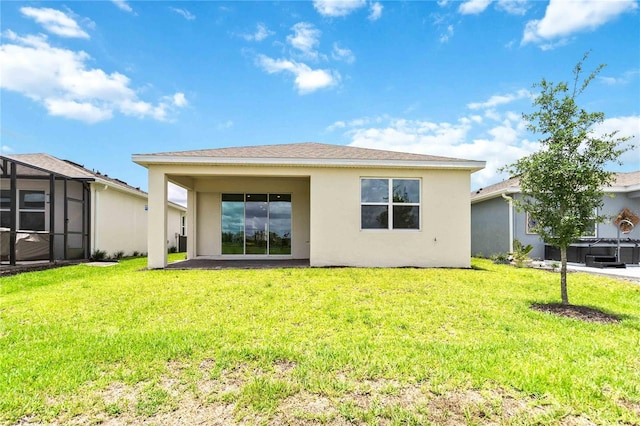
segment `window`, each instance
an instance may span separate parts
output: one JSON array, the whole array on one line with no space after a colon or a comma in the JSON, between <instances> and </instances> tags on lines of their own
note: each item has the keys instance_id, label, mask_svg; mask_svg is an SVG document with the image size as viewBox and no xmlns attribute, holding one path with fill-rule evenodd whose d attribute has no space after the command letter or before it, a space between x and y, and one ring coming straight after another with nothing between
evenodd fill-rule
<instances>
[{"instance_id":1,"label":"window","mask_svg":"<svg viewBox=\"0 0 640 426\"><path fill-rule=\"evenodd\" d=\"M535 228L538 224L537 220L532 218L529 212L526 212L526 234L533 235L537 234L536 230L535 232Z\"/></svg>"},{"instance_id":2,"label":"window","mask_svg":"<svg viewBox=\"0 0 640 426\"><path fill-rule=\"evenodd\" d=\"M19 201L18 228L22 230L42 231L46 231L45 222L45 191L25 190L21 190L19 193Z\"/></svg>"},{"instance_id":3,"label":"window","mask_svg":"<svg viewBox=\"0 0 640 426\"><path fill-rule=\"evenodd\" d=\"M581 236L581 237L586 238L593 238L597 237L597 226L595 221L598 216L597 208L595 209L594 209L592 217L590 218L590 222Z\"/></svg>"},{"instance_id":4,"label":"window","mask_svg":"<svg viewBox=\"0 0 640 426\"><path fill-rule=\"evenodd\" d=\"M363 178L361 178L361 229L420 229L420 179L414 179Z\"/></svg>"},{"instance_id":5,"label":"window","mask_svg":"<svg viewBox=\"0 0 640 426\"><path fill-rule=\"evenodd\" d=\"M186 216L184 215L182 215L180 219L180 235L182 236L186 236Z\"/></svg>"},{"instance_id":6,"label":"window","mask_svg":"<svg viewBox=\"0 0 640 426\"><path fill-rule=\"evenodd\" d=\"M595 209L592 217L590 220L592 221L581 236L581 237L586 238L593 238L597 237L597 229L595 221L597 217L597 209ZM536 235L535 227L538 225L538 221L532 218L528 211L526 214L526 234L531 235Z\"/></svg>"},{"instance_id":7,"label":"window","mask_svg":"<svg viewBox=\"0 0 640 426\"><path fill-rule=\"evenodd\" d=\"M0 190L0 227L5 228L10 228L11 224L11 212L12 208L11 199L11 190Z\"/></svg>"}]
</instances>

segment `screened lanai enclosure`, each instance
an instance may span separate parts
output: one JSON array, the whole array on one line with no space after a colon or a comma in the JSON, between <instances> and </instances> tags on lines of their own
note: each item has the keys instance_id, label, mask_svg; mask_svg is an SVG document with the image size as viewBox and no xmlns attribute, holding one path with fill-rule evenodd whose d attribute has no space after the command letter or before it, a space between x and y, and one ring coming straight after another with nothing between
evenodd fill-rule
<instances>
[{"instance_id":1,"label":"screened lanai enclosure","mask_svg":"<svg viewBox=\"0 0 640 426\"><path fill-rule=\"evenodd\" d=\"M91 193L89 183L93 179L74 177L55 172L0 155L0 264L16 265L16 262L33 261L49 261L83 259L89 258L90 214L90 201Z\"/></svg>"}]
</instances>

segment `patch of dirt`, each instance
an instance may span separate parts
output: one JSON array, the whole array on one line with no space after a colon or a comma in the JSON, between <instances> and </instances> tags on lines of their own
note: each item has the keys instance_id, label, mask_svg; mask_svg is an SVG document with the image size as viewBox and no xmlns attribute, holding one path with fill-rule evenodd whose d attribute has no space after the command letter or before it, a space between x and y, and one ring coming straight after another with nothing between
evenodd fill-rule
<instances>
[{"instance_id":1,"label":"patch of dirt","mask_svg":"<svg viewBox=\"0 0 640 426\"><path fill-rule=\"evenodd\" d=\"M236 398L251 377L262 376L284 380L293 380L291 376L297 365L294 361L276 360L270 368L261 369L247 364L240 364L224 370L214 378L207 374L213 363L211 359L199 365L204 377L192 377L184 364L170 362L166 373L153 382L142 382L131 385L115 382L94 395L101 400L96 409L71 418L64 414L47 424L66 425L100 424L109 426L132 425L250 425L254 424L275 425L316 425L345 426L353 424L375 423L382 425L394 424L394 416L406 414L419 424L435 424L444 426L518 424L545 424L551 421L562 426L589 426L593 424L586 416L578 414L558 418L557 408L530 397L515 394L503 389L476 389L458 390L437 394L430 391L428 383L408 383L386 378L356 380L343 373L339 374L348 385L347 390L332 396L321 393L313 393L301 387L299 391L280 400L273 411L257 412L243 406ZM153 415L142 415L136 406L151 385L166 392L168 399L160 403ZM25 425L37 424L38 419L26 417L16 424ZM629 410L637 409L636 403L620 401Z\"/></svg>"},{"instance_id":2,"label":"patch of dirt","mask_svg":"<svg viewBox=\"0 0 640 426\"><path fill-rule=\"evenodd\" d=\"M596 426L596 424L591 421L587 418L583 416L570 415L565 417L558 423L562 426Z\"/></svg>"},{"instance_id":3,"label":"patch of dirt","mask_svg":"<svg viewBox=\"0 0 640 426\"><path fill-rule=\"evenodd\" d=\"M516 399L501 390L471 390L450 392L435 397L430 400L428 405L429 411L429 420L435 424L447 426L464 425L472 423L486 425L501 424L513 422L517 423L522 422L529 423L536 418L540 418L548 413L548 408L536 405L536 401L529 399Z\"/></svg>"},{"instance_id":4,"label":"patch of dirt","mask_svg":"<svg viewBox=\"0 0 640 426\"><path fill-rule=\"evenodd\" d=\"M270 420L268 424L273 425L308 425L327 424L335 426L349 425L349 422L341 418L334 404L329 398L304 391L286 398L280 404L274 417Z\"/></svg>"},{"instance_id":5,"label":"patch of dirt","mask_svg":"<svg viewBox=\"0 0 640 426\"><path fill-rule=\"evenodd\" d=\"M531 309L580 320L588 322L594 322L606 324L617 323L621 321L620 317L592 308L585 306L555 303L551 303L549 304L532 304Z\"/></svg>"}]
</instances>

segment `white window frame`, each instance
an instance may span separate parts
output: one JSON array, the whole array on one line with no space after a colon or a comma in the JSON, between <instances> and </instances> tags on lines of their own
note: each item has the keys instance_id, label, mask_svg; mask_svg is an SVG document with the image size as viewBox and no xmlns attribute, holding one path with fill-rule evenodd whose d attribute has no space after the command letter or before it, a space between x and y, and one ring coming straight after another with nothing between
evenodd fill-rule
<instances>
[{"instance_id":1,"label":"white window frame","mask_svg":"<svg viewBox=\"0 0 640 426\"><path fill-rule=\"evenodd\" d=\"M528 235L537 235L539 234L531 229L535 226L535 221L530 217L530 213L526 211L525 224L525 233ZM594 227L595 235L581 235L580 238L597 238L598 232L598 224L594 222ZM595 208L592 217L595 218L598 216L598 210L599 209Z\"/></svg>"},{"instance_id":2,"label":"white window frame","mask_svg":"<svg viewBox=\"0 0 640 426\"><path fill-rule=\"evenodd\" d=\"M598 223L595 223L594 221L594 235L581 235L580 239L581 238L597 238L598 232ZM598 209L596 208L594 208L593 214L592 218L597 218L598 214Z\"/></svg>"},{"instance_id":3,"label":"white window frame","mask_svg":"<svg viewBox=\"0 0 640 426\"><path fill-rule=\"evenodd\" d=\"M8 212L10 217L11 215L12 210L12 206L9 202L9 204L4 204L0 205L0 212ZM8 189L1 189L1 191L9 193L9 198L10 196L10 190Z\"/></svg>"},{"instance_id":4,"label":"white window frame","mask_svg":"<svg viewBox=\"0 0 640 426\"><path fill-rule=\"evenodd\" d=\"M40 232L44 232L48 231L49 226L47 218L47 194L45 190L35 189L18 189L17 206L17 229L19 230ZM21 222L21 213L42 213L44 220L44 230L38 230L24 229ZM43 207L41 209L27 208L22 208L21 206L22 194L26 192L35 192L42 193L44 197Z\"/></svg>"},{"instance_id":5,"label":"white window frame","mask_svg":"<svg viewBox=\"0 0 640 426\"><path fill-rule=\"evenodd\" d=\"M422 208L421 204L422 196L422 179L414 177L360 177L360 230L369 232L370 231L388 231L411 232L421 231L422 227ZM419 201L416 203L393 203L393 180L413 180L418 182L418 191ZM387 202L362 202L362 184L364 180L388 180L388 191ZM388 206L388 221L387 228L364 228L362 222L362 206ZM418 207L418 228L393 228L393 206Z\"/></svg>"}]
</instances>

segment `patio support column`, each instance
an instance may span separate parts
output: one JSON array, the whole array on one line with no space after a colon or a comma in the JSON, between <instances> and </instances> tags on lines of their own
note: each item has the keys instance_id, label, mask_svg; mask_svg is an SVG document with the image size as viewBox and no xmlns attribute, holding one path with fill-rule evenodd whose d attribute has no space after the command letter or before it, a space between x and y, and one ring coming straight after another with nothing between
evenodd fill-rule
<instances>
[{"instance_id":1,"label":"patio support column","mask_svg":"<svg viewBox=\"0 0 640 426\"><path fill-rule=\"evenodd\" d=\"M148 176L149 182L148 205L148 227L147 231L148 267L151 269L158 269L166 267L167 263L167 191L168 180L166 175L163 170L150 166Z\"/></svg>"},{"instance_id":2,"label":"patio support column","mask_svg":"<svg viewBox=\"0 0 640 426\"><path fill-rule=\"evenodd\" d=\"M186 219L187 231L186 230L187 238L187 259L192 259L196 258L197 236L196 216L197 206L197 192L192 189L187 189L187 215Z\"/></svg>"},{"instance_id":3,"label":"patio support column","mask_svg":"<svg viewBox=\"0 0 640 426\"><path fill-rule=\"evenodd\" d=\"M56 234L55 223L55 176L52 174L50 174L49 179L49 262L54 262L55 256L54 258L55 238ZM65 216L65 222L66 220L66 214Z\"/></svg>"},{"instance_id":4,"label":"patio support column","mask_svg":"<svg viewBox=\"0 0 640 426\"><path fill-rule=\"evenodd\" d=\"M10 204L11 208L10 227L9 250L9 259L10 265L15 266L16 264L16 249L17 211L19 210L17 202L17 167L15 162L10 162Z\"/></svg>"}]
</instances>

